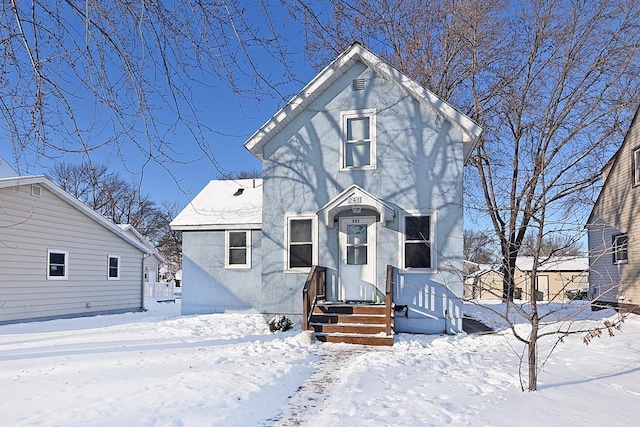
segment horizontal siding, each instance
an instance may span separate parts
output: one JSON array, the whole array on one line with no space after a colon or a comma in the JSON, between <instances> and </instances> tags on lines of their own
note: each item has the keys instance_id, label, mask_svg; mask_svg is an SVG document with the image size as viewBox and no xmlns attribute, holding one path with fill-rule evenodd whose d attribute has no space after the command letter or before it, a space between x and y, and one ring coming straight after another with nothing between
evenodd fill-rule
<instances>
[{"instance_id":1,"label":"horizontal siding","mask_svg":"<svg viewBox=\"0 0 640 427\"><path fill-rule=\"evenodd\" d=\"M30 196L30 186L21 186L13 189L0 189L0 275L0 288L2 292L0 312L0 321L8 321L44 317L64 316L106 311L133 310L142 307L142 252L115 234L43 188L41 197ZM68 251L68 280L47 280L47 249ZM120 280L107 280L108 255L120 257Z\"/></svg>"},{"instance_id":2,"label":"horizontal siding","mask_svg":"<svg viewBox=\"0 0 640 427\"><path fill-rule=\"evenodd\" d=\"M599 299L605 301L640 304L640 186L633 186L633 152L640 147L640 123L637 118L629 131L619 152L615 163L609 172L606 183L591 216L592 223L587 225L588 230L590 261L590 284L596 295L602 294ZM613 265L611 250L613 236L621 233L627 234L629 245L627 264Z\"/></svg>"}]
</instances>

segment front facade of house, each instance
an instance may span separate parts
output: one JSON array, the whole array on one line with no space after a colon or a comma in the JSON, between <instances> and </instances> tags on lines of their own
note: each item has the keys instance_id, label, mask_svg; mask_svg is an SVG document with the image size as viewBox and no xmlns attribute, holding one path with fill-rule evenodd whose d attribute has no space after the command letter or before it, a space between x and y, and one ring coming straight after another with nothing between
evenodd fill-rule
<instances>
[{"instance_id":1,"label":"front facade of house","mask_svg":"<svg viewBox=\"0 0 640 427\"><path fill-rule=\"evenodd\" d=\"M393 303L403 308L403 315L395 317L395 331L436 333L445 331L452 318L462 315L457 298L462 296L462 239L463 227L462 194L463 165L482 129L359 44L354 44L316 77L304 90L249 139L245 146L263 162L259 223L243 221L224 230L197 230L180 214L171 225L183 231L183 308L184 312L225 311L244 308L262 313L298 316L302 313L301 291L312 265L326 267L326 299L330 301L383 303L387 265L397 267ZM236 183L221 200L232 192L242 192L235 199L249 198L252 189L240 191L248 183ZM204 256L203 247L222 247L224 235L224 250ZM245 264L229 265L234 252L240 252L239 260Z\"/></svg>"},{"instance_id":2,"label":"front facade of house","mask_svg":"<svg viewBox=\"0 0 640 427\"><path fill-rule=\"evenodd\" d=\"M640 108L636 113L629 130L620 148L614 157L603 170L604 184L586 226L588 231L590 274L589 280L591 297L599 303L628 306L637 309L640 303L640 224Z\"/></svg>"},{"instance_id":3,"label":"front facade of house","mask_svg":"<svg viewBox=\"0 0 640 427\"><path fill-rule=\"evenodd\" d=\"M44 177L0 177L0 292L0 324L5 323L135 311L143 309L142 267L146 249L122 232L117 226L98 214Z\"/></svg>"}]
</instances>

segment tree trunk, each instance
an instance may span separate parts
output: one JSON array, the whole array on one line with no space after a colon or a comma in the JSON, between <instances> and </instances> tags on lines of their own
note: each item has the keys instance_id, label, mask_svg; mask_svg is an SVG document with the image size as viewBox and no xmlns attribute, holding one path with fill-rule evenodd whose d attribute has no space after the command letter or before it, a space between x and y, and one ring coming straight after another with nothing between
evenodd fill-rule
<instances>
[{"instance_id":1,"label":"tree trunk","mask_svg":"<svg viewBox=\"0 0 640 427\"><path fill-rule=\"evenodd\" d=\"M536 312L534 312L531 322L532 327L528 345L528 391L537 391L537 343L539 327L539 320Z\"/></svg>"}]
</instances>

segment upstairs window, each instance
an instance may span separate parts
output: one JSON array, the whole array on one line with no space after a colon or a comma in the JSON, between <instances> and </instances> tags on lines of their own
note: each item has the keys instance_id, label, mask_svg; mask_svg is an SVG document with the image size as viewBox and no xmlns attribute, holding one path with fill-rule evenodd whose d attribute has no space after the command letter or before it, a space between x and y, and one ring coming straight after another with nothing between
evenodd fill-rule
<instances>
[{"instance_id":1,"label":"upstairs window","mask_svg":"<svg viewBox=\"0 0 640 427\"><path fill-rule=\"evenodd\" d=\"M251 268L251 249L250 242L251 236L250 231L242 230L244 231L234 231L226 230L226 241L225 266L228 268Z\"/></svg>"},{"instance_id":2,"label":"upstairs window","mask_svg":"<svg viewBox=\"0 0 640 427\"><path fill-rule=\"evenodd\" d=\"M287 256L287 269L295 270L296 269L307 269L313 265L314 255L314 243L313 222L313 218L304 218L297 217L293 218L288 218L288 222L287 231L288 235L287 240L288 245Z\"/></svg>"},{"instance_id":3,"label":"upstairs window","mask_svg":"<svg viewBox=\"0 0 640 427\"><path fill-rule=\"evenodd\" d=\"M613 263L616 264L628 263L628 238L626 234L620 234L613 237L613 243L612 247L613 257Z\"/></svg>"},{"instance_id":4,"label":"upstairs window","mask_svg":"<svg viewBox=\"0 0 640 427\"><path fill-rule=\"evenodd\" d=\"M634 185L640 185L640 148L634 151L633 158L633 165Z\"/></svg>"},{"instance_id":5,"label":"upstairs window","mask_svg":"<svg viewBox=\"0 0 640 427\"><path fill-rule=\"evenodd\" d=\"M431 215L411 215L404 217L404 268L427 269L432 269L432 239L431 234L432 230Z\"/></svg>"},{"instance_id":6,"label":"upstairs window","mask_svg":"<svg viewBox=\"0 0 640 427\"><path fill-rule=\"evenodd\" d=\"M341 149L341 157L342 169L375 169L375 110L363 110L352 112L343 112L341 115L342 138Z\"/></svg>"},{"instance_id":7,"label":"upstairs window","mask_svg":"<svg viewBox=\"0 0 640 427\"><path fill-rule=\"evenodd\" d=\"M68 279L68 251L48 250L47 257L48 261L47 280L64 280Z\"/></svg>"},{"instance_id":8,"label":"upstairs window","mask_svg":"<svg viewBox=\"0 0 640 427\"><path fill-rule=\"evenodd\" d=\"M108 255L108 280L120 280L120 257L118 256Z\"/></svg>"}]
</instances>

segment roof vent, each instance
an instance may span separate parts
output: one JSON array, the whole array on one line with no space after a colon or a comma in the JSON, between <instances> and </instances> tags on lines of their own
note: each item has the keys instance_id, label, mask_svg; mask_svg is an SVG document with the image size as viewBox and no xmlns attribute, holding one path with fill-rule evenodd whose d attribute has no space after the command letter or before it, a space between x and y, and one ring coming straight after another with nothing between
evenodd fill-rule
<instances>
[{"instance_id":1,"label":"roof vent","mask_svg":"<svg viewBox=\"0 0 640 427\"><path fill-rule=\"evenodd\" d=\"M37 197L41 197L42 189L43 188L37 185L31 185L31 189L30 191L32 196Z\"/></svg>"},{"instance_id":2,"label":"roof vent","mask_svg":"<svg viewBox=\"0 0 640 427\"><path fill-rule=\"evenodd\" d=\"M232 195L235 196L239 196L243 194L244 190L244 188L240 188Z\"/></svg>"},{"instance_id":3,"label":"roof vent","mask_svg":"<svg viewBox=\"0 0 640 427\"><path fill-rule=\"evenodd\" d=\"M359 79L354 79L352 83L352 88L355 92L356 91L364 90L365 86L365 79L363 78L357 78Z\"/></svg>"}]
</instances>

